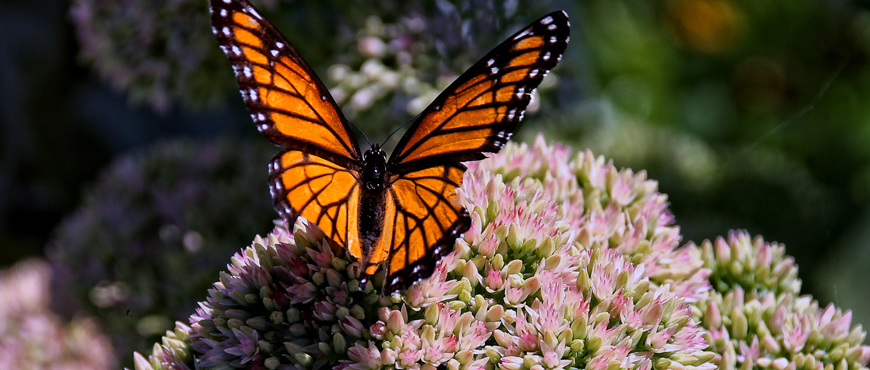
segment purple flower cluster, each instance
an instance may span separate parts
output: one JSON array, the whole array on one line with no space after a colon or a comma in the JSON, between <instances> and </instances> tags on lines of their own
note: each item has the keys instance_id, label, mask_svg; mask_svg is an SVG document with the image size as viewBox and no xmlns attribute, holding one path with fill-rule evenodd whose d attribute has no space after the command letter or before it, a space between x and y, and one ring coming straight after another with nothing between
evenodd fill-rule
<instances>
[{"instance_id":1,"label":"purple flower cluster","mask_svg":"<svg viewBox=\"0 0 870 370\"><path fill-rule=\"evenodd\" d=\"M91 318L77 317L67 322L49 309L51 270L46 262L38 260L28 260L19 263L7 270L0 270L0 357L0 369L38 370L91 369L97 370L110 369L116 366L109 340L100 330L99 325Z\"/></svg>"}]
</instances>

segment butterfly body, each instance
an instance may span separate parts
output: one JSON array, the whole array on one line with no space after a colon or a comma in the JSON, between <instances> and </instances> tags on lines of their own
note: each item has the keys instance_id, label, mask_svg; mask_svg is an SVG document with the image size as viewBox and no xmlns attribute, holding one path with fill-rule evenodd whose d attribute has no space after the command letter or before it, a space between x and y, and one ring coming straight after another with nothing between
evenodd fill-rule
<instances>
[{"instance_id":1,"label":"butterfly body","mask_svg":"<svg viewBox=\"0 0 870 370\"><path fill-rule=\"evenodd\" d=\"M301 216L318 226L329 239L345 248L359 263L360 287L382 266L386 269L382 294L392 294L432 275L439 259L452 251L457 238L471 227L471 219L459 201L457 192L467 167L462 162L484 159L487 153L498 152L511 136L521 119L535 89L561 58L568 41L569 25L567 14L560 11L549 14L513 35L468 69L426 108L412 124L388 157L377 143L363 154L353 135L350 124L324 85L287 40L245 0L210 0L213 30L221 47L231 62L244 100L257 127L269 141L283 148L269 163L269 184L276 210L290 226Z\"/></svg>"},{"instance_id":2,"label":"butterfly body","mask_svg":"<svg viewBox=\"0 0 870 370\"><path fill-rule=\"evenodd\" d=\"M361 194L359 219L360 223L360 238L362 245L362 256L368 256L379 241L382 235L384 224L384 216L386 200L387 179L388 177L385 152L381 150L378 144L374 144L372 149L365 151L364 158L362 176L363 189ZM363 271L367 268L367 261L363 261Z\"/></svg>"}]
</instances>

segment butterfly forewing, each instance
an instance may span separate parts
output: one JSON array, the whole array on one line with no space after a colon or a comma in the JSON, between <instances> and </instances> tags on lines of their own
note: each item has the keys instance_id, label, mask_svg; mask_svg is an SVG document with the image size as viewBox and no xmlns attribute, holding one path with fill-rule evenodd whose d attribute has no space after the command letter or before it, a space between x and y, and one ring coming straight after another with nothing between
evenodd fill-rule
<instances>
[{"instance_id":1,"label":"butterfly forewing","mask_svg":"<svg viewBox=\"0 0 870 370\"><path fill-rule=\"evenodd\" d=\"M392 171L401 171L406 168L424 166L428 163L456 162L482 159L485 152L497 152L510 138L523 116L531 95L545 76L560 60L569 39L569 23L567 15L561 10L545 16L514 35L491 51L462 75L434 100L413 124L396 147L389 161Z\"/></svg>"},{"instance_id":2,"label":"butterfly forewing","mask_svg":"<svg viewBox=\"0 0 870 370\"><path fill-rule=\"evenodd\" d=\"M296 51L274 27L267 21L246 1L211 0L212 25L221 47L231 62L243 97L259 130L272 142L285 147L304 150L355 170L359 169L361 157L357 142L351 133L348 123L326 88Z\"/></svg>"},{"instance_id":3,"label":"butterfly forewing","mask_svg":"<svg viewBox=\"0 0 870 370\"><path fill-rule=\"evenodd\" d=\"M388 200L395 206L388 206L385 217L393 237L389 242L391 251L385 293L405 288L417 281L429 277L434 270L435 262L452 251L456 237L469 229L470 220L462 207L455 201L456 191L466 168L459 162L482 159L485 152L498 152L516 129L530 100L530 95L561 58L569 39L569 22L566 13L559 11L545 16L519 32L495 48L456 80L422 113L399 142L388 162L388 171L394 175Z\"/></svg>"}]
</instances>

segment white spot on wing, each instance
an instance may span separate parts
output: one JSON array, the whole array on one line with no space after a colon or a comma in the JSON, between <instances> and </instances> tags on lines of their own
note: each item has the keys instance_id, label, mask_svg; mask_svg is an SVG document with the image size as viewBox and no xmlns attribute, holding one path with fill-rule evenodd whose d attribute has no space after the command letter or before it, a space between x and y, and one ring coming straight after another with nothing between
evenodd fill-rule
<instances>
[{"instance_id":1,"label":"white spot on wing","mask_svg":"<svg viewBox=\"0 0 870 370\"><path fill-rule=\"evenodd\" d=\"M529 77L533 78L537 76L539 72L539 70L538 69L534 69L530 72Z\"/></svg>"},{"instance_id":2,"label":"white spot on wing","mask_svg":"<svg viewBox=\"0 0 870 370\"><path fill-rule=\"evenodd\" d=\"M221 9L220 12L221 17L227 17L228 13L226 9Z\"/></svg>"},{"instance_id":3,"label":"white spot on wing","mask_svg":"<svg viewBox=\"0 0 870 370\"><path fill-rule=\"evenodd\" d=\"M244 66L243 71L244 75L248 78L251 78L252 76L252 72L249 66Z\"/></svg>"},{"instance_id":4,"label":"white spot on wing","mask_svg":"<svg viewBox=\"0 0 870 370\"><path fill-rule=\"evenodd\" d=\"M275 44L279 49L284 47L284 44L281 42L276 42Z\"/></svg>"},{"instance_id":5,"label":"white spot on wing","mask_svg":"<svg viewBox=\"0 0 870 370\"><path fill-rule=\"evenodd\" d=\"M242 52L241 51L239 47L235 45L233 45L232 48L233 53L238 56L240 56Z\"/></svg>"},{"instance_id":6,"label":"white spot on wing","mask_svg":"<svg viewBox=\"0 0 870 370\"><path fill-rule=\"evenodd\" d=\"M554 24L552 24L548 26L548 30L552 30L551 31L556 29L558 27Z\"/></svg>"},{"instance_id":7,"label":"white spot on wing","mask_svg":"<svg viewBox=\"0 0 870 370\"><path fill-rule=\"evenodd\" d=\"M552 23L553 19L551 16L546 16L548 17L543 18L540 23L544 25L548 25L548 24Z\"/></svg>"},{"instance_id":8,"label":"white spot on wing","mask_svg":"<svg viewBox=\"0 0 870 370\"><path fill-rule=\"evenodd\" d=\"M542 58L544 61L548 61L550 58L551 54L549 51L545 53L542 57Z\"/></svg>"},{"instance_id":9,"label":"white spot on wing","mask_svg":"<svg viewBox=\"0 0 870 370\"><path fill-rule=\"evenodd\" d=\"M514 37L514 38L512 39L517 40L526 36L531 35L531 34L530 30L527 29L522 32Z\"/></svg>"},{"instance_id":10,"label":"white spot on wing","mask_svg":"<svg viewBox=\"0 0 870 370\"><path fill-rule=\"evenodd\" d=\"M277 57L279 52L276 50L271 50L271 54L275 57Z\"/></svg>"},{"instance_id":11,"label":"white spot on wing","mask_svg":"<svg viewBox=\"0 0 870 370\"><path fill-rule=\"evenodd\" d=\"M229 28L225 26L225 27L222 28L222 32L223 32L225 36L230 36L231 34L231 32Z\"/></svg>"},{"instance_id":12,"label":"white spot on wing","mask_svg":"<svg viewBox=\"0 0 870 370\"><path fill-rule=\"evenodd\" d=\"M250 99L254 101L258 100L258 94L256 90L252 88L252 89L249 90Z\"/></svg>"},{"instance_id":13,"label":"white spot on wing","mask_svg":"<svg viewBox=\"0 0 870 370\"><path fill-rule=\"evenodd\" d=\"M557 42L557 38L555 36L551 36L549 40L550 43L554 43Z\"/></svg>"},{"instance_id":14,"label":"white spot on wing","mask_svg":"<svg viewBox=\"0 0 870 370\"><path fill-rule=\"evenodd\" d=\"M259 113L258 112L257 117L260 121L265 121L266 119L265 115L261 114L263 113Z\"/></svg>"},{"instance_id":15,"label":"white spot on wing","mask_svg":"<svg viewBox=\"0 0 870 370\"><path fill-rule=\"evenodd\" d=\"M262 19L262 17L255 9L251 8L247 8L248 11L254 16L259 19Z\"/></svg>"},{"instance_id":16,"label":"white spot on wing","mask_svg":"<svg viewBox=\"0 0 870 370\"><path fill-rule=\"evenodd\" d=\"M494 64L495 60L493 59L489 59L487 62L487 66L492 66Z\"/></svg>"},{"instance_id":17,"label":"white spot on wing","mask_svg":"<svg viewBox=\"0 0 870 370\"><path fill-rule=\"evenodd\" d=\"M229 4L231 3L231 0L223 0L224 3Z\"/></svg>"},{"instance_id":18,"label":"white spot on wing","mask_svg":"<svg viewBox=\"0 0 870 370\"><path fill-rule=\"evenodd\" d=\"M499 69L500 68L494 67L491 68L491 73L494 74L498 73Z\"/></svg>"}]
</instances>

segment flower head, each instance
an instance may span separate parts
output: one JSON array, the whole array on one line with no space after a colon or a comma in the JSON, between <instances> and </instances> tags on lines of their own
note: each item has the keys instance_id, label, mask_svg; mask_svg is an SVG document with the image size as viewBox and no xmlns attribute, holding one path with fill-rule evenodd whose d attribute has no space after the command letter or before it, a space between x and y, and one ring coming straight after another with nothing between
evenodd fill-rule
<instances>
[{"instance_id":1,"label":"flower head","mask_svg":"<svg viewBox=\"0 0 870 370\"><path fill-rule=\"evenodd\" d=\"M703 256L706 266L713 270L711 281L716 289L708 298L698 302L702 324L707 330L706 338L716 355L713 361L722 368L826 369L865 369L870 358L870 347L862 344L866 334L860 325L852 327L850 311L843 312L832 305L822 308L809 296L799 296L801 283L797 278L797 268L792 258L784 255L784 245L767 243L760 237L752 238L744 230L729 233L727 238L717 238L714 242L706 241L699 247L691 243L687 248L696 249Z\"/></svg>"},{"instance_id":2,"label":"flower head","mask_svg":"<svg viewBox=\"0 0 870 370\"><path fill-rule=\"evenodd\" d=\"M116 367L109 340L101 331L95 320L83 317L76 318L65 324L59 316L49 309L50 292L49 288L51 269L45 261L29 260L17 264L7 270L0 271L0 323L0 369L108 369Z\"/></svg>"},{"instance_id":3,"label":"flower head","mask_svg":"<svg viewBox=\"0 0 870 370\"><path fill-rule=\"evenodd\" d=\"M308 222L298 222L292 235L282 223L266 238L256 238L254 244L233 258L233 263L191 319L190 347L200 368L220 367L308 369L474 369L533 370L583 368L607 370L626 369L712 369L737 356L764 364L763 348L771 339L746 340L756 304L732 318L717 313L744 303L743 296L720 300L709 292L711 271L700 249L691 245L678 249L679 234L662 196L642 172L620 171L587 151L572 157L569 148L537 139L533 146L508 144L501 153L470 165L457 195L472 218L471 229L455 242L454 252L439 261L432 276L391 297L381 297L374 287L384 282L382 272L364 289L359 289L359 264ZM860 342L862 331L842 335L848 316L835 310L816 313L802 301L794 301L804 316L787 316L796 309L766 314L768 332L785 334L779 347L795 353L816 347L814 329L843 339L833 345ZM862 347L854 347L839 357L858 364L866 358ZM163 367L154 356L141 369ZM731 348L732 356L709 351Z\"/></svg>"}]
</instances>

